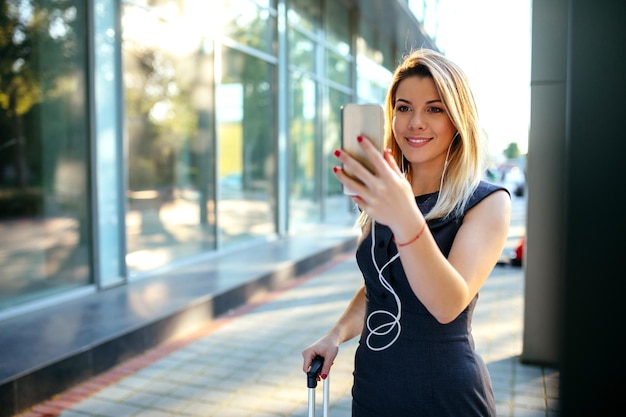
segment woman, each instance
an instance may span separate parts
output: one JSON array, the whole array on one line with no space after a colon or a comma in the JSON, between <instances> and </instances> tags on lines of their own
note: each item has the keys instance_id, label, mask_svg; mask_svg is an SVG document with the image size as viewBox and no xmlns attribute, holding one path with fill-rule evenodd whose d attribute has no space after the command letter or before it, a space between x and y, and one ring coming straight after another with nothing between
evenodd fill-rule
<instances>
[{"instance_id":1,"label":"woman","mask_svg":"<svg viewBox=\"0 0 626 417\"><path fill-rule=\"evenodd\" d=\"M352 417L455 416L496 416L490 377L485 364L475 351L471 330L471 320L478 293L501 255L507 237L510 218L511 200L507 190L483 180L487 155L473 96L466 76L454 63L435 51L420 49L410 53L395 71L386 99L385 153L381 154L367 139L358 138L375 169L375 176L345 151L334 151L338 161L360 180L350 179L339 166L333 168L338 181L359 194L350 198L362 211L359 221L363 233L355 256L364 277L364 286L357 291L344 313L328 333L303 351L303 370L307 371L313 358L318 355L326 358L320 376L326 379L341 343L361 335L355 358Z\"/></svg>"}]
</instances>

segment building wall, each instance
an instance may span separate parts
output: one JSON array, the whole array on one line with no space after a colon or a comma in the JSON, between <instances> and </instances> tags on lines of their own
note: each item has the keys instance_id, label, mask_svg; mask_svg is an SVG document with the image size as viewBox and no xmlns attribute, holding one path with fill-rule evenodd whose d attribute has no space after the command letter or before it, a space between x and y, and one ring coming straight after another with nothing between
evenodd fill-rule
<instances>
[{"instance_id":1,"label":"building wall","mask_svg":"<svg viewBox=\"0 0 626 417\"><path fill-rule=\"evenodd\" d=\"M435 46L404 1L395 1L381 11L378 2L311 1L307 0L153 1L79 0L52 5L44 2L1 2L4 24L13 37L3 51L0 68L0 207L0 319L149 276L151 272L212 252L231 249L251 241L309 229L318 223L352 222L354 214L331 172L332 151L339 146L339 107L348 102L383 102L388 79L410 35L416 45ZM389 25L390 19L404 24Z\"/></svg>"},{"instance_id":2,"label":"building wall","mask_svg":"<svg viewBox=\"0 0 626 417\"><path fill-rule=\"evenodd\" d=\"M533 2L533 44L531 133L528 156L528 227L523 361L555 363L560 370L560 416L609 415L622 408L621 401L625 386L624 381L626 343L620 335L624 288L622 256L625 227L621 206L622 175L620 169L625 149L623 137L623 99L626 88L624 75L626 27L623 23L626 16L626 3L622 1L557 0Z\"/></svg>"},{"instance_id":3,"label":"building wall","mask_svg":"<svg viewBox=\"0 0 626 417\"><path fill-rule=\"evenodd\" d=\"M565 228L563 191L565 187L566 147L567 59L567 35L568 17L563 8L564 2L546 2L533 5L533 24L531 98L531 123L527 161L528 184L527 235L525 273L526 277L525 294L524 338L522 359L527 362L554 364L559 363L562 290L560 277L563 269L563 236Z\"/></svg>"}]
</instances>

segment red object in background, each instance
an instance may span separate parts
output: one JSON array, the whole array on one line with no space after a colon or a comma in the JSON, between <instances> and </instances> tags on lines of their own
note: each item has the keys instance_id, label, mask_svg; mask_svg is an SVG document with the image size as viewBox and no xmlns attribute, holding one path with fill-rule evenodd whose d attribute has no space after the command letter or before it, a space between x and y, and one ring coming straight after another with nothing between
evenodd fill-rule
<instances>
[{"instance_id":1,"label":"red object in background","mask_svg":"<svg viewBox=\"0 0 626 417\"><path fill-rule=\"evenodd\" d=\"M523 256L525 244L525 236L521 237L519 241L512 254L510 261L512 266L522 266Z\"/></svg>"}]
</instances>

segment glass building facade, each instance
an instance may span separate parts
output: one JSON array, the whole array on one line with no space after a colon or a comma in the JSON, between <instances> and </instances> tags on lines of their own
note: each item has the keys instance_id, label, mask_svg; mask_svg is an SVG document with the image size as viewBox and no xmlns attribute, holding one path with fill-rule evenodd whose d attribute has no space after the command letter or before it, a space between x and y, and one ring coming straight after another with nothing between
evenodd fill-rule
<instances>
[{"instance_id":1,"label":"glass building facade","mask_svg":"<svg viewBox=\"0 0 626 417\"><path fill-rule=\"evenodd\" d=\"M0 318L147 277L154 271L259 240L295 233L305 233L320 224L352 221L355 214L332 173L332 151L340 146L340 107L347 102L383 102L391 72L408 46L434 47L436 27L427 36L422 19L436 13L437 1L243 0L9 0L0 2L0 290Z\"/></svg>"}]
</instances>

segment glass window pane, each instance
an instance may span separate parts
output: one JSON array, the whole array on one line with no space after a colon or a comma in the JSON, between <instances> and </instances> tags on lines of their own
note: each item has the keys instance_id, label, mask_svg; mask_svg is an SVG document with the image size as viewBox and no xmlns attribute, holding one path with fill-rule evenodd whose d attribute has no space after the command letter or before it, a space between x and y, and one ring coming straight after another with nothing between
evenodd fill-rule
<instances>
[{"instance_id":1,"label":"glass window pane","mask_svg":"<svg viewBox=\"0 0 626 417\"><path fill-rule=\"evenodd\" d=\"M327 1L327 11L326 13L328 21L327 25L327 41L332 47L346 54L349 53L349 46L351 42L350 26L350 12L344 3L340 1Z\"/></svg>"},{"instance_id":2,"label":"glass window pane","mask_svg":"<svg viewBox=\"0 0 626 417\"><path fill-rule=\"evenodd\" d=\"M216 109L219 155L219 179L220 197L218 203L218 217L221 242L226 246L242 240L274 234L275 230L274 159L275 145L275 107L273 90L270 80L274 79L275 67L266 62L229 48L224 48L222 60L222 79L217 88L217 105Z\"/></svg>"},{"instance_id":3,"label":"glass window pane","mask_svg":"<svg viewBox=\"0 0 626 417\"><path fill-rule=\"evenodd\" d=\"M84 286L91 282L90 243L90 210L88 105L87 100L86 13L84 1L59 2L11 2L4 7L0 33L11 34L0 47L0 182L0 310L73 288Z\"/></svg>"},{"instance_id":4,"label":"glass window pane","mask_svg":"<svg viewBox=\"0 0 626 417\"><path fill-rule=\"evenodd\" d=\"M223 19L224 35L231 38L238 43L263 51L270 54L274 53L276 26L276 18L269 9L259 7L253 0L225 0L223 9L224 17Z\"/></svg>"},{"instance_id":5,"label":"glass window pane","mask_svg":"<svg viewBox=\"0 0 626 417\"><path fill-rule=\"evenodd\" d=\"M327 75L330 80L341 85L349 86L350 80L351 61L349 60L347 55L339 55L333 51L327 50Z\"/></svg>"},{"instance_id":6,"label":"glass window pane","mask_svg":"<svg viewBox=\"0 0 626 417\"><path fill-rule=\"evenodd\" d=\"M338 195L342 195L342 186L333 173L331 167L335 166L339 163L333 153L337 149L341 149L341 107L350 102L350 97L344 93L333 89L329 89L329 113L325 119L324 140L324 155L327 160L327 166L328 168L324 174L327 184L326 188L328 196Z\"/></svg>"},{"instance_id":7,"label":"glass window pane","mask_svg":"<svg viewBox=\"0 0 626 417\"><path fill-rule=\"evenodd\" d=\"M149 270L200 253L215 247L214 191L211 161L213 152L210 126L213 90L211 74L212 57L201 48L202 39L193 32L180 30L178 17L172 8L171 20L164 20L162 11L135 7L126 3L123 9L123 54L128 161L127 263L131 272Z\"/></svg>"},{"instance_id":8,"label":"glass window pane","mask_svg":"<svg viewBox=\"0 0 626 417\"><path fill-rule=\"evenodd\" d=\"M352 59L350 47L351 41L350 26L350 14L346 6L341 2L330 1L327 5L327 38L326 43L327 47L326 52L326 69L327 77L334 82L347 86L350 86L350 71L352 63Z\"/></svg>"},{"instance_id":9,"label":"glass window pane","mask_svg":"<svg viewBox=\"0 0 626 417\"><path fill-rule=\"evenodd\" d=\"M358 101L383 104L386 93L391 77L391 71L385 68L386 58L391 58L390 49L387 44L384 44L368 22L361 21L359 25L359 37L357 40L357 55L356 59L357 69L357 93Z\"/></svg>"},{"instance_id":10,"label":"glass window pane","mask_svg":"<svg viewBox=\"0 0 626 417\"><path fill-rule=\"evenodd\" d=\"M359 102L364 102L375 103L383 105L388 87L392 74L389 70L377 64L366 56L359 55L357 58L357 72L359 75L357 82L357 94Z\"/></svg>"},{"instance_id":11,"label":"glass window pane","mask_svg":"<svg viewBox=\"0 0 626 417\"><path fill-rule=\"evenodd\" d=\"M324 221L328 223L350 224L356 220L356 207L343 193L341 183L337 180L331 168L339 164L334 154L334 150L341 148L341 107L350 102L350 96L343 92L331 88L328 93L329 103L329 114L325 117L324 134L324 157L326 160L325 172L323 172L323 178L326 182L325 215Z\"/></svg>"},{"instance_id":12,"label":"glass window pane","mask_svg":"<svg viewBox=\"0 0 626 417\"><path fill-rule=\"evenodd\" d=\"M289 63L296 66L303 71L306 71L312 73L315 71L316 55L315 50L316 45L312 40L301 33L293 29L288 32L289 40Z\"/></svg>"},{"instance_id":13,"label":"glass window pane","mask_svg":"<svg viewBox=\"0 0 626 417\"><path fill-rule=\"evenodd\" d=\"M290 229L296 229L306 224L313 223L320 220L320 209L316 191L317 187L315 174L317 167L317 161L316 156L319 152L316 145L317 127L317 114L316 83L307 76L300 73L293 73L290 84L292 88L290 102L291 106L290 115Z\"/></svg>"},{"instance_id":14,"label":"glass window pane","mask_svg":"<svg viewBox=\"0 0 626 417\"><path fill-rule=\"evenodd\" d=\"M321 27L322 17L321 19L322 12L321 14L322 1L300 0L287 0L289 25L297 27L312 33L317 29Z\"/></svg>"}]
</instances>

